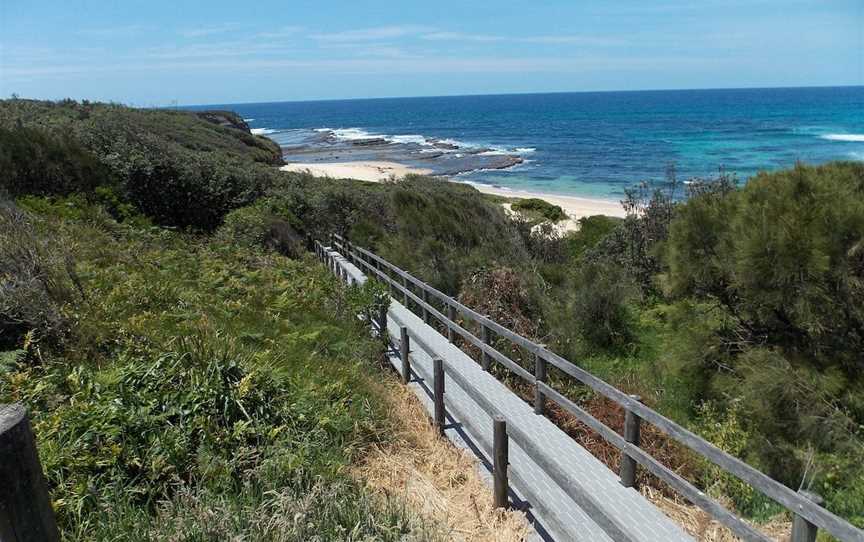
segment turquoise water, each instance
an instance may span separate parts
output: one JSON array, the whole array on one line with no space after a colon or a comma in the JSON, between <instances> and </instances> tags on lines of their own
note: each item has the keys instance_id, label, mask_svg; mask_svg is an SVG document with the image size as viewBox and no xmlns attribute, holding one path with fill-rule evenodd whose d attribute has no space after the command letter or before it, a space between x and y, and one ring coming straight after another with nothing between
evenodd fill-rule
<instances>
[{"instance_id":1,"label":"turquoise water","mask_svg":"<svg viewBox=\"0 0 864 542\"><path fill-rule=\"evenodd\" d=\"M721 166L744 180L758 171L790 167L798 160L818 164L832 160L864 160L864 87L820 88L607 92L383 99L224 105L242 114L259 133L266 133L287 147L288 159L298 160L321 145L341 144L339 148L378 137L385 142L362 149L364 158L394 159L423 166L448 157L447 174L457 161L460 170L489 165L487 159L497 154L518 157L523 162L503 170L476 170L459 173L459 179L539 192L618 199L625 188L643 180L662 180L669 164L674 164L680 179L715 174ZM356 158L352 153L330 153L345 160ZM429 161L425 159L438 153L445 155Z\"/></svg>"}]
</instances>

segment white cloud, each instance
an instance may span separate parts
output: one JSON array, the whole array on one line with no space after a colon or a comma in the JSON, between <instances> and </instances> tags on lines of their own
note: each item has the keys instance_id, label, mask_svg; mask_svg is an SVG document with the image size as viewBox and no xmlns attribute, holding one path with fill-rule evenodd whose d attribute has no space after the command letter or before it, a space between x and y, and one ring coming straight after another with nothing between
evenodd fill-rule
<instances>
[{"instance_id":1,"label":"white cloud","mask_svg":"<svg viewBox=\"0 0 864 542\"><path fill-rule=\"evenodd\" d=\"M177 33L186 38L198 38L227 33L237 30L238 25L233 23L220 24L179 30Z\"/></svg>"},{"instance_id":2,"label":"white cloud","mask_svg":"<svg viewBox=\"0 0 864 542\"><path fill-rule=\"evenodd\" d=\"M344 31L340 32L311 34L310 37L316 40L327 42L349 42L382 40L412 36L415 36L424 32L429 32L434 30L428 27L416 25L395 25Z\"/></svg>"},{"instance_id":3,"label":"white cloud","mask_svg":"<svg viewBox=\"0 0 864 542\"><path fill-rule=\"evenodd\" d=\"M103 39L125 37L136 35L152 30L151 26L137 24L131 25L121 25L96 28L81 29L76 32L83 36Z\"/></svg>"},{"instance_id":4,"label":"white cloud","mask_svg":"<svg viewBox=\"0 0 864 542\"><path fill-rule=\"evenodd\" d=\"M186 45L171 45L155 47L142 50L132 55L146 59L188 59L218 57L247 57L284 55L295 51L276 43L251 41L201 43Z\"/></svg>"},{"instance_id":5,"label":"white cloud","mask_svg":"<svg viewBox=\"0 0 864 542\"><path fill-rule=\"evenodd\" d=\"M442 31L440 32L434 32L422 35L421 38L425 40L436 41L463 41L490 42L503 41L505 38L501 36L478 34L470 34L458 32L452 32Z\"/></svg>"},{"instance_id":6,"label":"white cloud","mask_svg":"<svg viewBox=\"0 0 864 542\"><path fill-rule=\"evenodd\" d=\"M459 57L432 57L412 58L349 58L318 60L302 60L290 58L254 59L235 58L211 59L148 60L107 64L76 64L23 66L10 68L6 73L11 79L40 76L45 78L95 74L189 71L233 70L239 72L293 69L310 73L343 74L401 74L474 73L580 73L586 70L600 71L645 70L653 72L670 69L693 69L707 66L735 66L734 59L712 58L685 56L630 58L618 56L591 55L580 57L556 58L547 56L510 58L488 57L465 58Z\"/></svg>"},{"instance_id":7,"label":"white cloud","mask_svg":"<svg viewBox=\"0 0 864 542\"><path fill-rule=\"evenodd\" d=\"M272 31L265 31L254 34L254 37L258 39L283 39L289 37L293 37L302 32L304 28L300 26L284 26Z\"/></svg>"},{"instance_id":8,"label":"white cloud","mask_svg":"<svg viewBox=\"0 0 864 542\"><path fill-rule=\"evenodd\" d=\"M590 45L612 45L625 43L624 40L604 38L582 35L550 35L528 36L521 37L517 36L509 36L440 31L423 34L420 39L431 41L466 42L504 42L534 44L567 44Z\"/></svg>"}]
</instances>

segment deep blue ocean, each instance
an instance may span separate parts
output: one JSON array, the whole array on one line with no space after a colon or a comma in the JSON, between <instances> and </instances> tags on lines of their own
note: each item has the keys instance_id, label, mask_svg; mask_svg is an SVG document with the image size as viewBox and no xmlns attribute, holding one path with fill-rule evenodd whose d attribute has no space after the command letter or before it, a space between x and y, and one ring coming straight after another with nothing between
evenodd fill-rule
<instances>
[{"instance_id":1,"label":"deep blue ocean","mask_svg":"<svg viewBox=\"0 0 864 542\"><path fill-rule=\"evenodd\" d=\"M382 136L390 146L408 145L407 161L453 144L443 152L458 153L478 148L477 155L509 154L519 156L524 162L503 170L476 170L458 174L457 179L547 193L619 199L625 188L643 180L662 180L669 164L674 163L679 179L714 175L722 167L744 180L759 171L790 167L797 161L816 164L832 160L864 160L864 87L802 88L569 93L380 99L221 105L239 112L258 133L265 133L287 147L314 144L314 134L327 133L332 139L348 142Z\"/></svg>"}]
</instances>

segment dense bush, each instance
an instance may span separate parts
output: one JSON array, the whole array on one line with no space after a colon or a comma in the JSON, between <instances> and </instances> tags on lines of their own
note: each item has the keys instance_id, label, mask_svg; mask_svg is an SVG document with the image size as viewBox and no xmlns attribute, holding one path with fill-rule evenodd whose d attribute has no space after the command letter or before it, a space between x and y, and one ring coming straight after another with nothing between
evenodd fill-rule
<instances>
[{"instance_id":1,"label":"dense bush","mask_svg":"<svg viewBox=\"0 0 864 542\"><path fill-rule=\"evenodd\" d=\"M519 199L511 205L512 209L531 218L535 217L553 222L557 222L567 219L567 216L561 207L550 203L544 200L536 198L527 198L523 199Z\"/></svg>"},{"instance_id":2,"label":"dense bush","mask_svg":"<svg viewBox=\"0 0 864 542\"><path fill-rule=\"evenodd\" d=\"M300 258L307 250L307 240L298 230L304 225L292 214L290 202L282 198L270 198L259 199L255 204L232 211L225 218L224 223L216 233L223 242L250 247L265 247L291 258Z\"/></svg>"},{"instance_id":3,"label":"dense bush","mask_svg":"<svg viewBox=\"0 0 864 542\"><path fill-rule=\"evenodd\" d=\"M848 508L849 481L860 477L860 466L842 460L860 452L864 414L864 399L860 394L864 355L864 164L838 163L817 167L798 165L792 170L758 175L740 190L703 190L677 208L663 253L667 269L660 282L675 299L695 298L710 309L706 314L721 315L721 324L699 335L683 333L677 343L694 342L682 351L698 353L678 362L680 368L701 383L703 394L723 402L732 397L748 415L742 421L743 429L752 435L743 453L771 475L792 486L806 484L831 497L828 506L846 509L850 517L863 513L860 507Z\"/></svg>"},{"instance_id":4,"label":"dense bush","mask_svg":"<svg viewBox=\"0 0 864 542\"><path fill-rule=\"evenodd\" d=\"M281 151L275 142L250 133L240 125L222 125L206 115L202 118L190 112L126 108L118 105L20 100L8 100L0 103L0 186L14 195L64 195L75 191L90 194L96 186L110 187L117 198L116 207L129 204L159 224L210 231L217 227L227 212L251 203L277 182L278 174L267 166L281 163Z\"/></svg>"},{"instance_id":5,"label":"dense bush","mask_svg":"<svg viewBox=\"0 0 864 542\"><path fill-rule=\"evenodd\" d=\"M40 235L32 218L11 203L0 199L0 350L19 348L25 335L29 335L29 342L44 340L56 341L66 334L68 322L62 311L63 304L72 299L75 292L75 275L70 256L64 246L56 240L44 235Z\"/></svg>"},{"instance_id":6,"label":"dense bush","mask_svg":"<svg viewBox=\"0 0 864 542\"><path fill-rule=\"evenodd\" d=\"M777 345L789 357L825 369L833 367L841 369L851 378L857 378L864 369L864 164L834 164L820 167L797 166L791 171L758 175L740 192L710 194L695 198L681 208L672 226L666 254L669 267L668 284L673 295L696 295L713 297L742 324L748 343Z\"/></svg>"},{"instance_id":7,"label":"dense bush","mask_svg":"<svg viewBox=\"0 0 864 542\"><path fill-rule=\"evenodd\" d=\"M130 199L140 211L160 224L199 228L207 231L215 229L229 211L250 203L261 196L275 173L230 161L220 157L192 155L175 155L166 152L131 164L126 187Z\"/></svg>"},{"instance_id":8,"label":"dense bush","mask_svg":"<svg viewBox=\"0 0 864 542\"><path fill-rule=\"evenodd\" d=\"M587 263L577 273L575 291L571 310L573 321L582 337L595 347L606 348L620 348L632 339L628 306L634 296L634 288L626 272L617 265L609 263Z\"/></svg>"},{"instance_id":9,"label":"dense bush","mask_svg":"<svg viewBox=\"0 0 864 542\"><path fill-rule=\"evenodd\" d=\"M56 348L44 343L38 347L40 363L30 363L27 355L38 348L29 343L15 343L13 352L0 351L0 403L21 401L30 409L41 457L64 536L70 539L255 538L291 541L315 531L335 539L350 532L368 539L398 540L415 525L405 508L370 495L344 474L343 468L364 446L385 436L385 424L373 384L380 348L355 316L381 300L374 287L348 291L312 260L292 261L261 249L157 229L115 224L103 213L104 222L90 219L94 211L76 199L54 201L29 199L26 206L49 214L37 220L18 211L0 214L24 220L24 226L10 229L5 221L0 233L25 231L29 237L24 255L39 254L40 246L68 246L74 253L84 295L67 301L69 326ZM281 515L280 531L274 533L271 513ZM213 521L225 512L233 521Z\"/></svg>"},{"instance_id":10,"label":"dense bush","mask_svg":"<svg viewBox=\"0 0 864 542\"><path fill-rule=\"evenodd\" d=\"M75 192L90 192L99 184L109 184L113 181L109 170L89 151L68 134L57 135L41 129L18 127L8 129L0 127L0 190L5 190L11 196L15 197L27 194L44 195L56 194L65 195Z\"/></svg>"}]
</instances>

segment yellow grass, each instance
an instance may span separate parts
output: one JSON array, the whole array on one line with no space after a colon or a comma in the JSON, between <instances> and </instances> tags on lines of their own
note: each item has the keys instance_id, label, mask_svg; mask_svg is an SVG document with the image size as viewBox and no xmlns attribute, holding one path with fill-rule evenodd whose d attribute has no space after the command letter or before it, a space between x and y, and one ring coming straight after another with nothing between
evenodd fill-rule
<instances>
[{"instance_id":1,"label":"yellow grass","mask_svg":"<svg viewBox=\"0 0 864 542\"><path fill-rule=\"evenodd\" d=\"M394 378L388 378L384 385L387 389L381 395L387 398L395 435L386 443L372 448L352 471L354 475L374 491L403 498L415 512L447 529L447 540L486 541L504 542L524 540L530 529L524 514L518 511L501 511L493 508L491 487L484 482L480 475L476 458L467 451L456 447L447 440L437 437L430 424L427 412L409 389L397 383Z\"/></svg>"},{"instance_id":2,"label":"yellow grass","mask_svg":"<svg viewBox=\"0 0 864 542\"><path fill-rule=\"evenodd\" d=\"M437 437L431 426L427 412L413 393L394 378L388 376L382 384L386 389L379 395L386 398L394 435L386 443L372 447L352 470L353 475L372 490L385 495L403 498L415 512L447 530L446 540L509 542L524 540L530 528L523 513L516 511L503 512L493 508L491 489L479 474L477 460L471 453ZM643 495L699 542L734 542L739 540L730 531L697 507L681 499L672 499L655 489L646 486L641 489ZM779 518L758 526L759 530L777 542L790 540L791 523L785 518Z\"/></svg>"},{"instance_id":3,"label":"yellow grass","mask_svg":"<svg viewBox=\"0 0 864 542\"><path fill-rule=\"evenodd\" d=\"M682 500L669 498L657 490L650 487L643 487L640 492L656 506L699 542L735 542L741 539L732 534L732 532L699 508ZM761 524L756 527L771 539L780 542L790 541L791 523L781 516L765 524ZM728 508L728 503L721 503Z\"/></svg>"}]
</instances>

